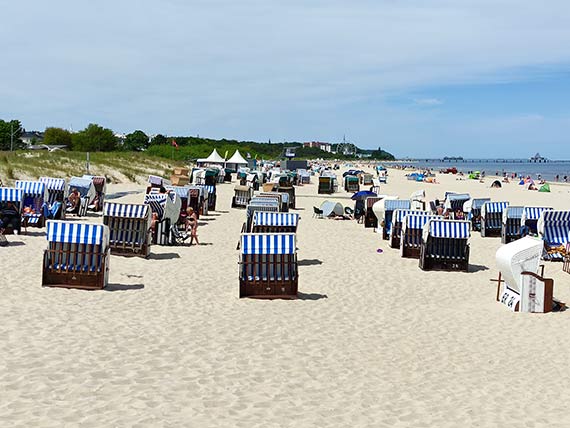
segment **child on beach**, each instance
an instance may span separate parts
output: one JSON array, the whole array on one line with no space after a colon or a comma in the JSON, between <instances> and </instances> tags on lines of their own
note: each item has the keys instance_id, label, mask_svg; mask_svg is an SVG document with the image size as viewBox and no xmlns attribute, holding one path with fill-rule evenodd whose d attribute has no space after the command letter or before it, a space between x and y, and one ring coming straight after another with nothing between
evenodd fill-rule
<instances>
[{"instance_id":1,"label":"child on beach","mask_svg":"<svg viewBox=\"0 0 570 428\"><path fill-rule=\"evenodd\" d=\"M196 214L191 206L186 209L187 214L185 222L186 228L186 233L190 228L190 235L191 237L190 242L191 246L195 239L197 245L199 245L197 234L198 223Z\"/></svg>"}]
</instances>

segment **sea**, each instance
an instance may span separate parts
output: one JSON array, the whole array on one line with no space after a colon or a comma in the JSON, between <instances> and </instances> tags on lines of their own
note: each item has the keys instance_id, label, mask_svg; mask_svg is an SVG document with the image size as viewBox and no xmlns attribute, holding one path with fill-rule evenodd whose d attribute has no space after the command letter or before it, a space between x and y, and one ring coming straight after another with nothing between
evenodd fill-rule
<instances>
[{"instance_id":1,"label":"sea","mask_svg":"<svg viewBox=\"0 0 570 428\"><path fill-rule=\"evenodd\" d=\"M430 169L437 171L453 167L464 173L475 171L485 172L486 175L497 175L502 176L505 172L510 176L513 172L518 176L530 176L534 179L539 176L548 181L554 181L558 174L559 181L563 182L565 175L570 183L570 160L564 160L541 162L531 162L522 159L518 160L475 159L453 160L427 160L401 161L392 162L395 164L403 165L421 169Z\"/></svg>"}]
</instances>

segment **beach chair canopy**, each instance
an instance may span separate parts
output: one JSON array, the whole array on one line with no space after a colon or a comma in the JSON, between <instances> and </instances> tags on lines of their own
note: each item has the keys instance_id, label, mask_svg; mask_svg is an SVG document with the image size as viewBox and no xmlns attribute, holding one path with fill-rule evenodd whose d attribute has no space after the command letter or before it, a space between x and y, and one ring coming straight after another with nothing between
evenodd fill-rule
<instances>
[{"instance_id":1,"label":"beach chair canopy","mask_svg":"<svg viewBox=\"0 0 570 428\"><path fill-rule=\"evenodd\" d=\"M441 216L424 213L420 211L416 211L409 214L404 217L402 223L402 230L404 234L407 229L423 229L426 223L428 223L430 220L441 219L443 218Z\"/></svg>"},{"instance_id":2,"label":"beach chair canopy","mask_svg":"<svg viewBox=\"0 0 570 428\"><path fill-rule=\"evenodd\" d=\"M485 203L490 202L491 202L491 198L474 198L470 200L465 202L463 209L464 212L469 212L473 210L480 210Z\"/></svg>"},{"instance_id":3,"label":"beach chair canopy","mask_svg":"<svg viewBox=\"0 0 570 428\"><path fill-rule=\"evenodd\" d=\"M5 202L21 202L23 197L23 192L21 189L5 187L0 187L0 201Z\"/></svg>"},{"instance_id":4,"label":"beach chair canopy","mask_svg":"<svg viewBox=\"0 0 570 428\"><path fill-rule=\"evenodd\" d=\"M539 235L551 246L566 244L570 230L570 211L565 211L545 210L538 221L537 228Z\"/></svg>"},{"instance_id":5,"label":"beach chair canopy","mask_svg":"<svg viewBox=\"0 0 570 428\"><path fill-rule=\"evenodd\" d=\"M341 216L344 214L343 207L340 203L331 201L325 201L321 204L320 208L323 212L323 217L328 217L332 215Z\"/></svg>"},{"instance_id":6,"label":"beach chair canopy","mask_svg":"<svg viewBox=\"0 0 570 428\"><path fill-rule=\"evenodd\" d=\"M424 225L423 234L424 241L427 241L428 236L436 238L465 239L470 238L471 224L469 221L448 220L440 219L433 219Z\"/></svg>"},{"instance_id":7,"label":"beach chair canopy","mask_svg":"<svg viewBox=\"0 0 570 428\"><path fill-rule=\"evenodd\" d=\"M502 213L505 209L505 208L509 206L509 202L504 201L502 202L486 202L481 208L481 216L484 218L486 214L495 213Z\"/></svg>"},{"instance_id":8,"label":"beach chair canopy","mask_svg":"<svg viewBox=\"0 0 570 428\"><path fill-rule=\"evenodd\" d=\"M102 192L104 193L106 189L106 178L102 176L85 175L84 174L82 178L91 179L94 185L97 192Z\"/></svg>"},{"instance_id":9,"label":"beach chair canopy","mask_svg":"<svg viewBox=\"0 0 570 428\"><path fill-rule=\"evenodd\" d=\"M296 235L292 233L290 234L242 234L241 237L241 246L240 244L241 253L245 255L275 255L296 254Z\"/></svg>"},{"instance_id":10,"label":"beach chair canopy","mask_svg":"<svg viewBox=\"0 0 570 428\"><path fill-rule=\"evenodd\" d=\"M276 204L270 205L253 205L249 204L246 208L246 217L249 218L253 216L256 211L269 212L278 212L280 207Z\"/></svg>"},{"instance_id":11,"label":"beach chair canopy","mask_svg":"<svg viewBox=\"0 0 570 428\"><path fill-rule=\"evenodd\" d=\"M68 184L68 194L70 194L73 188L77 189L81 196L82 197L89 197L90 201L95 197L96 190L93 183L91 179L82 178L78 177L72 177Z\"/></svg>"},{"instance_id":12,"label":"beach chair canopy","mask_svg":"<svg viewBox=\"0 0 570 428\"><path fill-rule=\"evenodd\" d=\"M143 219L147 217L149 212L149 206L144 204L134 204L112 203L105 203L104 206L103 216L119 217L128 218Z\"/></svg>"},{"instance_id":13,"label":"beach chair canopy","mask_svg":"<svg viewBox=\"0 0 570 428\"><path fill-rule=\"evenodd\" d=\"M170 180L157 176L153 175L149 175L148 179L148 183L154 186L162 186L171 185L171 184Z\"/></svg>"},{"instance_id":14,"label":"beach chair canopy","mask_svg":"<svg viewBox=\"0 0 570 428\"><path fill-rule=\"evenodd\" d=\"M234 187L234 191L239 192L249 192L251 191L251 187L247 186L237 185Z\"/></svg>"},{"instance_id":15,"label":"beach chair canopy","mask_svg":"<svg viewBox=\"0 0 570 428\"><path fill-rule=\"evenodd\" d=\"M189 199L188 198L189 186L180 186L166 185L168 186L164 186L166 190L170 190L176 193L179 198L183 200Z\"/></svg>"},{"instance_id":16,"label":"beach chair canopy","mask_svg":"<svg viewBox=\"0 0 570 428\"><path fill-rule=\"evenodd\" d=\"M503 214L503 223L507 223L508 218L509 219L521 219L523 214L524 208L523 206L509 206L504 209Z\"/></svg>"},{"instance_id":17,"label":"beach chair canopy","mask_svg":"<svg viewBox=\"0 0 570 428\"><path fill-rule=\"evenodd\" d=\"M508 287L517 291L520 293L521 287L521 273L526 271L536 273L537 274L541 256L543 252L543 242L539 239L533 238L528 236L501 246L496 253L496 262L501 275Z\"/></svg>"},{"instance_id":18,"label":"beach chair canopy","mask_svg":"<svg viewBox=\"0 0 570 428\"><path fill-rule=\"evenodd\" d=\"M402 223L404 218L408 215L416 213L421 213L421 211L408 209L398 209L394 210L392 222L398 222Z\"/></svg>"},{"instance_id":19,"label":"beach chair canopy","mask_svg":"<svg viewBox=\"0 0 570 428\"><path fill-rule=\"evenodd\" d=\"M64 191L65 187L65 179L61 178L44 177L40 177L39 180L40 182L44 183L48 191Z\"/></svg>"},{"instance_id":20,"label":"beach chair canopy","mask_svg":"<svg viewBox=\"0 0 570 428\"><path fill-rule=\"evenodd\" d=\"M250 200L249 204L251 205L262 206L271 206L276 205L274 206L279 206L279 199L260 197L254 197Z\"/></svg>"},{"instance_id":21,"label":"beach chair canopy","mask_svg":"<svg viewBox=\"0 0 570 428\"><path fill-rule=\"evenodd\" d=\"M100 245L106 247L108 244L108 227L100 224L94 224L48 220L47 225L47 232L46 236L48 242Z\"/></svg>"},{"instance_id":22,"label":"beach chair canopy","mask_svg":"<svg viewBox=\"0 0 570 428\"><path fill-rule=\"evenodd\" d=\"M144 203L149 205L152 212L157 214L160 220L170 219L171 223L175 224L179 218L181 205L181 200L177 197L176 193L170 193L166 194L160 193L148 193L150 194L145 194Z\"/></svg>"},{"instance_id":23,"label":"beach chair canopy","mask_svg":"<svg viewBox=\"0 0 570 428\"><path fill-rule=\"evenodd\" d=\"M36 196L45 197L46 192L46 188L45 183L38 181L21 181L19 180L15 182L15 187L22 190L24 195Z\"/></svg>"},{"instance_id":24,"label":"beach chair canopy","mask_svg":"<svg viewBox=\"0 0 570 428\"><path fill-rule=\"evenodd\" d=\"M531 221L538 221L538 220L543 212L549 210L553 210L553 208L549 207L531 207L525 206L523 212L521 219L522 224L528 220Z\"/></svg>"},{"instance_id":25,"label":"beach chair canopy","mask_svg":"<svg viewBox=\"0 0 570 428\"><path fill-rule=\"evenodd\" d=\"M295 213L287 213L265 212L256 211L254 214L254 220L253 224L259 226L285 226L296 227L299 219L299 215Z\"/></svg>"}]
</instances>

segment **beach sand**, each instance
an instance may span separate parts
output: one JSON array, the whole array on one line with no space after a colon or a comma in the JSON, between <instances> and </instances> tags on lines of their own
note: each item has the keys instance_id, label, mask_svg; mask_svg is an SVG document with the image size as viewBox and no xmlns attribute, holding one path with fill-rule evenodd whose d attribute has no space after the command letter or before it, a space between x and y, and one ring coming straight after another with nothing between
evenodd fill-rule
<instances>
[{"instance_id":1,"label":"beach sand","mask_svg":"<svg viewBox=\"0 0 570 428\"><path fill-rule=\"evenodd\" d=\"M570 427L568 312L544 314L514 314L495 301L497 271L494 258L501 238L481 238L477 231L471 239L471 272L422 272L415 259L404 259L374 232L353 221L337 221L312 218L312 207L329 198L351 206L350 195L342 190L332 196L317 194L317 177L310 184L295 189L301 219L298 232L300 298L294 301L238 299L237 244L245 211L230 208L234 184L218 185L218 210L200 219L199 238L206 245L187 247L153 247L149 260L111 256L109 289L92 292L41 287L42 254L46 245L45 230L30 229L27 235L7 237L13 245L0 249L0 424L5 427L126 427L130 426L247 427ZM445 191L459 191L518 204L543 205L569 209L570 187L553 184L551 194L526 191L515 183L491 190L491 177L484 183L457 180L455 176L438 176L439 184L407 182L402 171L393 170L381 192L407 198L415 190L426 189L427 200L443 196ZM545 275L555 279L555 297L570 303L569 275L563 272L561 263L546 262ZM142 202L143 186L110 184L108 193L126 192L118 201ZM101 222L95 215L87 220Z\"/></svg>"}]
</instances>

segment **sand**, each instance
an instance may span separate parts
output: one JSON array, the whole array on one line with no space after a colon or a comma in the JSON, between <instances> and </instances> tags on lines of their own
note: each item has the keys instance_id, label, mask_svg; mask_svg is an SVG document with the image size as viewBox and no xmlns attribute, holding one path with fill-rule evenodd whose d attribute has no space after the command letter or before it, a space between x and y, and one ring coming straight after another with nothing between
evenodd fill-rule
<instances>
[{"instance_id":1,"label":"sand","mask_svg":"<svg viewBox=\"0 0 570 428\"><path fill-rule=\"evenodd\" d=\"M0 249L0 425L7 427L144 427L456 427L460 426L543 427L570 426L568 372L570 350L567 329L570 312L545 314L513 314L495 301L496 285L489 280L497 276L494 254L500 244L500 238L482 238L476 232L471 240L471 272L422 272L416 259L404 259L379 236L356 222L313 219L312 208L331 196L317 195L316 178L312 184L297 188L297 203L301 217L298 233L300 273L300 298L295 301L264 301L238 298L237 241L246 212L229 208L234 184L218 185L218 210L200 219L199 238L207 245L187 247L153 247L150 260L112 256L109 290L91 292L40 287L45 230L31 229L28 235L7 237L13 245ZM383 192L408 197L414 190L425 189L430 200L451 189L521 204L570 208L570 187L554 184L550 194L525 191L513 183L501 189L489 189L490 182L459 181L453 176L438 176L441 185L405 181L402 171L392 171ZM555 297L570 303L569 275L563 272L561 263L546 262L546 275L555 279ZM128 192L117 201L141 202L143 187L131 185L110 185L107 193ZM352 206L348 193L341 191L332 197ZM100 221L95 215L87 220Z\"/></svg>"}]
</instances>

